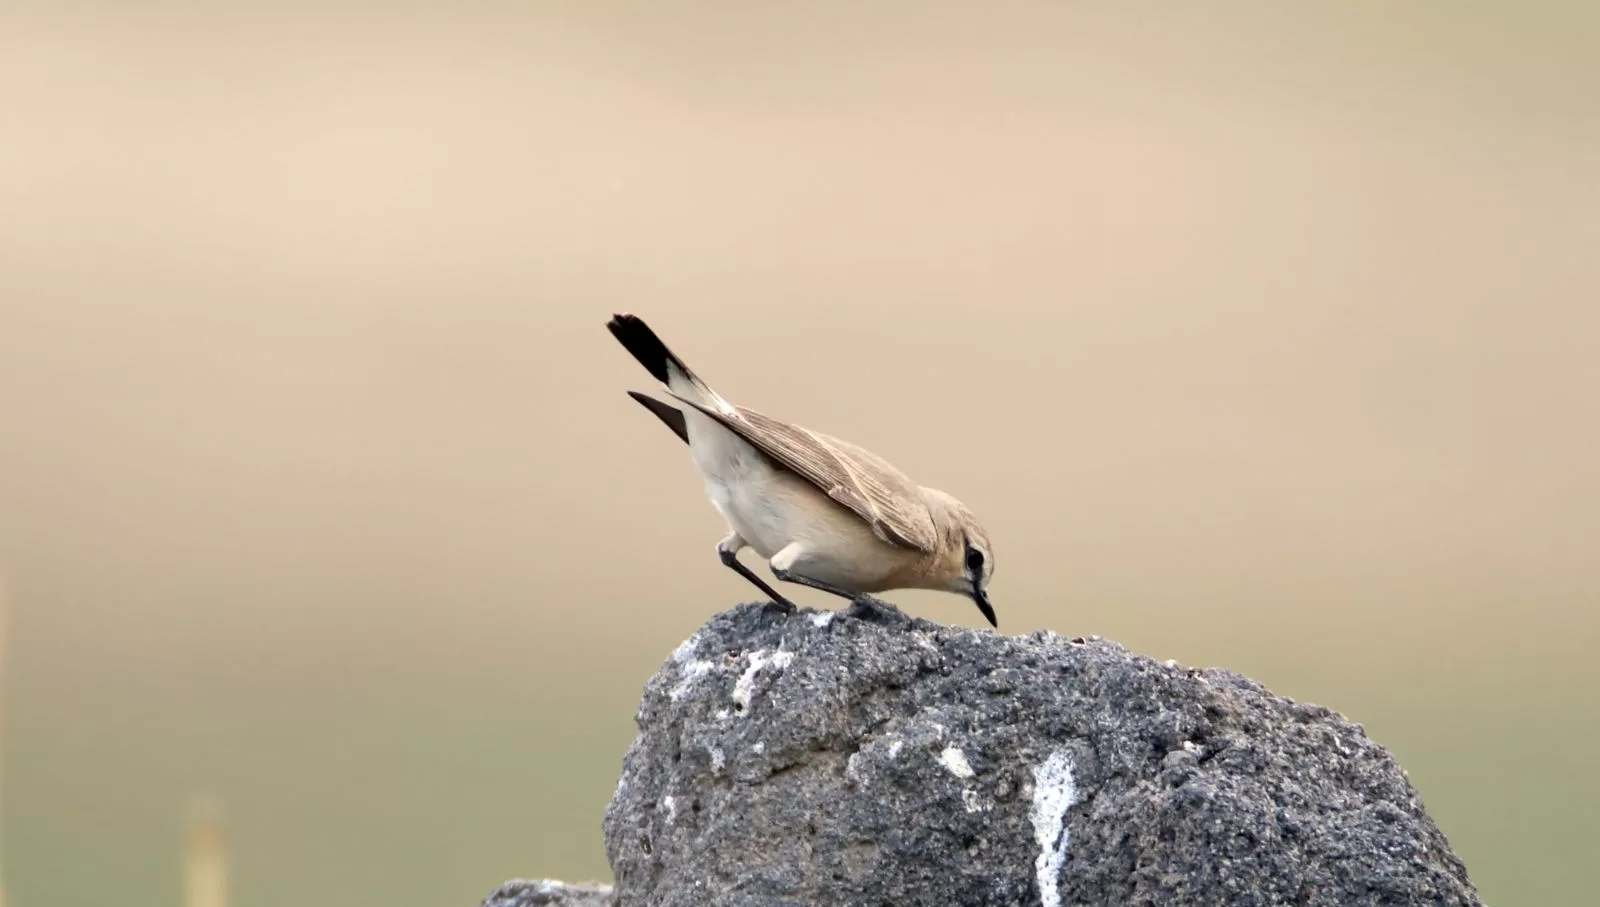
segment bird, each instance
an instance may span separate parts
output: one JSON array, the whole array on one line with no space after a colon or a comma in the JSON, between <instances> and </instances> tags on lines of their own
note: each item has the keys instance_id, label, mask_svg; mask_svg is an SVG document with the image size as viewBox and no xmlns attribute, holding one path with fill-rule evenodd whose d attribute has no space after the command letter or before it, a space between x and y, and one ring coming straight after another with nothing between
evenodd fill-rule
<instances>
[{"instance_id":1,"label":"bird","mask_svg":"<svg viewBox=\"0 0 1600 907\"><path fill-rule=\"evenodd\" d=\"M900 589L928 589L968 596L993 628L999 625L987 592L996 565L987 532L971 510L947 492L917 484L883 458L852 443L730 403L687 366L639 316L616 312L606 324L611 334L662 385L671 403L633 390L627 393L687 444L712 503L727 523L729 533L715 545L719 560L754 585L786 613L797 608L738 558L746 547L765 558L774 578L854 600L860 596Z\"/></svg>"}]
</instances>

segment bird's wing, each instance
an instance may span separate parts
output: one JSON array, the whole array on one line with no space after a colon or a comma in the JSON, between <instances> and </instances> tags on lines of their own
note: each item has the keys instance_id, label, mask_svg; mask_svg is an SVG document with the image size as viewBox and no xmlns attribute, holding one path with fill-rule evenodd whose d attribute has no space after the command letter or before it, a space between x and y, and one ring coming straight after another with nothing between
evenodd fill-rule
<instances>
[{"instance_id":1,"label":"bird's wing","mask_svg":"<svg viewBox=\"0 0 1600 907\"><path fill-rule=\"evenodd\" d=\"M785 422L744 407L730 406L730 412L673 394L678 399L717 420L766 455L807 480L867 522L877 536L889 543L930 553L938 549L938 535L931 516L914 482L880 457L850 443Z\"/></svg>"}]
</instances>

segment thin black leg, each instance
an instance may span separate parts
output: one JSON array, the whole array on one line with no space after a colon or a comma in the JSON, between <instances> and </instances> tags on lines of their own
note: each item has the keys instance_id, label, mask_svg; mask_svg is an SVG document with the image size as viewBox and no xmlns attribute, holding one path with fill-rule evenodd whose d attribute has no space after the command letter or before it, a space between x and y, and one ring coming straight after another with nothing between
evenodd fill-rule
<instances>
[{"instance_id":1,"label":"thin black leg","mask_svg":"<svg viewBox=\"0 0 1600 907\"><path fill-rule=\"evenodd\" d=\"M754 585L773 601L786 611L793 611L797 608L794 603L779 593L757 575L748 567L738 560L737 553L719 546L718 551L719 557L722 563L736 572Z\"/></svg>"},{"instance_id":2,"label":"thin black leg","mask_svg":"<svg viewBox=\"0 0 1600 907\"><path fill-rule=\"evenodd\" d=\"M852 601L857 598L858 594L824 582L806 577L777 567L772 567L773 574L781 581L796 583L836 595Z\"/></svg>"}]
</instances>

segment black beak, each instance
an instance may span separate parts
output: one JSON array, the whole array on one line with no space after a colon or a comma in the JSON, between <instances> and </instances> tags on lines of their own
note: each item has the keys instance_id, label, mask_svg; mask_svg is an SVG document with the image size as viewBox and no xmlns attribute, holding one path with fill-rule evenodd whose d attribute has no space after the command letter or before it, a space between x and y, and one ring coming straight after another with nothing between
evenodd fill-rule
<instances>
[{"instance_id":1,"label":"black beak","mask_svg":"<svg viewBox=\"0 0 1600 907\"><path fill-rule=\"evenodd\" d=\"M976 605L993 628L998 628L996 615L984 591L979 588L975 580L973 584L972 597Z\"/></svg>"}]
</instances>

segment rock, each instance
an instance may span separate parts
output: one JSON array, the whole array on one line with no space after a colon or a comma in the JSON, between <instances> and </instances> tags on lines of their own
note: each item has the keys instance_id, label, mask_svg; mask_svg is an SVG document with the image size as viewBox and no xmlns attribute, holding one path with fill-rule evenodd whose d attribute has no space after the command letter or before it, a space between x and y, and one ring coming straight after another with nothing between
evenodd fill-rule
<instances>
[{"instance_id":1,"label":"rock","mask_svg":"<svg viewBox=\"0 0 1600 907\"><path fill-rule=\"evenodd\" d=\"M618 907L825 907L829 905L1240 905L1480 905L1466 872L1392 756L1355 725L1325 708L1284 699L1236 673L1159 663L1103 639L1068 640L1046 632L1019 638L938 626L864 598L844 612L779 612L771 606L745 605L714 616L650 679L636 717L639 729L603 823Z\"/></svg>"},{"instance_id":2,"label":"rock","mask_svg":"<svg viewBox=\"0 0 1600 907\"><path fill-rule=\"evenodd\" d=\"M481 902L480 907L613 907L612 888L608 886L595 884L571 885L555 880L542 880L534 881L517 879L507 882Z\"/></svg>"}]
</instances>

